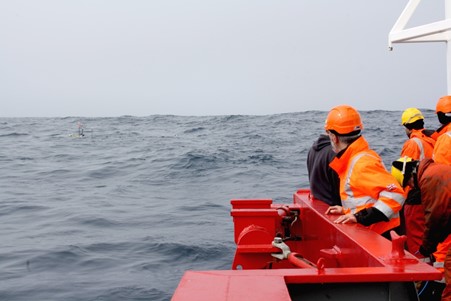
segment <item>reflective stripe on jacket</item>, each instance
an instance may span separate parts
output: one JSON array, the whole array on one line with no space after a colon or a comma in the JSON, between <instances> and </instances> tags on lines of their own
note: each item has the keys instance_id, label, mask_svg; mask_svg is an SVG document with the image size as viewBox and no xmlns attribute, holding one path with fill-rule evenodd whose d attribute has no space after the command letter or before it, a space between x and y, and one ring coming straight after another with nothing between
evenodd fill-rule
<instances>
[{"instance_id":1,"label":"reflective stripe on jacket","mask_svg":"<svg viewBox=\"0 0 451 301\"><path fill-rule=\"evenodd\" d=\"M383 213L390 220L387 222L378 222L368 227L374 231L381 234L399 225L400 222L398 213L401 209L404 202L403 190L394 177L386 170L380 157L377 153L370 149L368 144L364 137L362 136L351 144L347 148L340 157L336 157L329 165L338 173L340 180L340 194L345 214L350 213L355 213L365 208L374 207Z\"/></svg>"}]
</instances>

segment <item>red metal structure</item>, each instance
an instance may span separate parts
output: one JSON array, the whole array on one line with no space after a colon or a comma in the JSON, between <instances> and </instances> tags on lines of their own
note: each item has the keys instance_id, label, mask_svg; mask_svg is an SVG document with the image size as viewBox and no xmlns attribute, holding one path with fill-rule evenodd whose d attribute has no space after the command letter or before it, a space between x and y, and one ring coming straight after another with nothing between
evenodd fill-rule
<instances>
[{"instance_id":1,"label":"red metal structure","mask_svg":"<svg viewBox=\"0 0 451 301\"><path fill-rule=\"evenodd\" d=\"M171 301L201 300L246 300L250 301L275 300L283 301L288 300L364 300L418 300L413 281L436 280L442 279L441 273L432 267L417 260L417 258L403 249L405 237L399 237L393 231L391 241L357 224L334 224L333 220L338 217L324 214L328 206L322 202L311 198L308 190L299 190L294 195L293 204L273 204L272 200L232 200L232 215L235 227L234 236L237 247L231 270L203 271L186 271Z\"/></svg>"}]
</instances>

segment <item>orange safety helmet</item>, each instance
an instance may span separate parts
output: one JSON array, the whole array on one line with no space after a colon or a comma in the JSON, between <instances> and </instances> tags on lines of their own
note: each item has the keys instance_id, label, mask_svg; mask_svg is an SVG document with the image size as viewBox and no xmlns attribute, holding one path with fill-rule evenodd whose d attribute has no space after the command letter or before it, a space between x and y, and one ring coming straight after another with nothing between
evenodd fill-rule
<instances>
[{"instance_id":1,"label":"orange safety helmet","mask_svg":"<svg viewBox=\"0 0 451 301\"><path fill-rule=\"evenodd\" d=\"M349 134L353 132L363 130L363 126L360 115L356 109L351 106L347 105L340 105L331 109L326 119L325 124L325 130L328 131L333 130L339 134L344 135Z\"/></svg>"},{"instance_id":2,"label":"orange safety helmet","mask_svg":"<svg viewBox=\"0 0 451 301\"><path fill-rule=\"evenodd\" d=\"M447 113L451 113L451 96L442 96L438 101L436 107L436 113L441 112L446 114Z\"/></svg>"}]
</instances>

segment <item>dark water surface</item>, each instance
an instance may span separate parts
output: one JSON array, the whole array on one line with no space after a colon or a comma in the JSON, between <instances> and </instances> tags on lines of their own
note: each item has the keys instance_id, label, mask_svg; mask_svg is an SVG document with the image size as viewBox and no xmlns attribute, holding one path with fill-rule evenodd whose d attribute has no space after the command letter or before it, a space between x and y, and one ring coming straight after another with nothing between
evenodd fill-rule
<instances>
[{"instance_id":1,"label":"dark water surface","mask_svg":"<svg viewBox=\"0 0 451 301\"><path fill-rule=\"evenodd\" d=\"M271 198L278 202L290 202L295 189L309 187L305 162L309 147L322 131L327 112L311 111L307 112L260 116L229 116L195 117L166 116L99 118L0 118L0 238L0 300L18 301L29 300L169 300L185 270L229 269L234 252L233 225L230 215L230 200L234 198ZM382 157L387 167L398 157L406 136L400 122L401 112L385 111L362 111L365 129L364 134L370 144ZM433 111L425 111L427 127L435 129L438 125ZM81 138L71 137L77 130L77 121L85 125L85 136Z\"/></svg>"}]
</instances>

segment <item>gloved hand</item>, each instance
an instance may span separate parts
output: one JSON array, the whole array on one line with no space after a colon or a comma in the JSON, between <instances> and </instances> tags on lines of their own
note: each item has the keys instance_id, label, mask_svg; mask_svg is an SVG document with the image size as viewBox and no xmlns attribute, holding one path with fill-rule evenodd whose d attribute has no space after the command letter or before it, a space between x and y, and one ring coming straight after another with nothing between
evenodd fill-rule
<instances>
[{"instance_id":1,"label":"gloved hand","mask_svg":"<svg viewBox=\"0 0 451 301\"><path fill-rule=\"evenodd\" d=\"M430 265L432 265L432 262L430 257L425 257L421 258L418 258L419 261L426 263Z\"/></svg>"},{"instance_id":2,"label":"gloved hand","mask_svg":"<svg viewBox=\"0 0 451 301\"><path fill-rule=\"evenodd\" d=\"M423 246L422 244L419 248L418 252L424 256L424 257L428 257L430 256L430 252L423 247Z\"/></svg>"},{"instance_id":3,"label":"gloved hand","mask_svg":"<svg viewBox=\"0 0 451 301\"><path fill-rule=\"evenodd\" d=\"M418 260L427 263L431 265L435 262L435 259L433 255L429 252L422 246L421 245L418 252L425 257Z\"/></svg>"}]
</instances>

